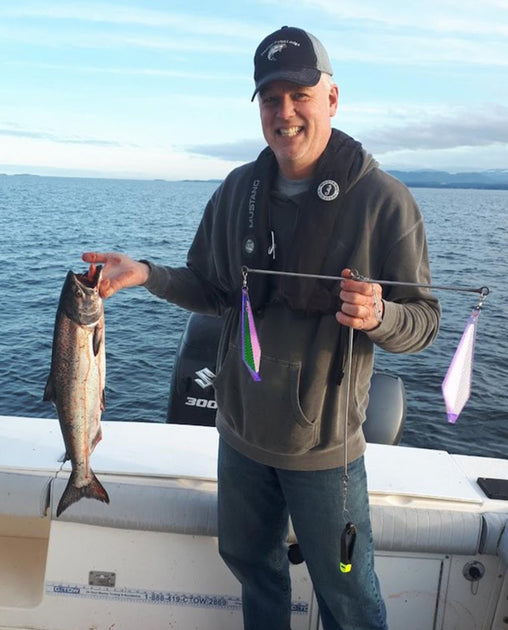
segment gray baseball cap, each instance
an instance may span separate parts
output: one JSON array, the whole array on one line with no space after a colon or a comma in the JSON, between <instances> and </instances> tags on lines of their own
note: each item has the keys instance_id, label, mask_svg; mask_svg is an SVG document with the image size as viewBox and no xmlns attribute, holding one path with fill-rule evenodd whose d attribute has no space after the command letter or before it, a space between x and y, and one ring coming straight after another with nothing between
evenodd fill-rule
<instances>
[{"instance_id":1,"label":"gray baseball cap","mask_svg":"<svg viewBox=\"0 0 508 630\"><path fill-rule=\"evenodd\" d=\"M332 76L333 72L328 55L324 47L316 37L302 29L294 27L283 26L282 28L269 35L259 44L254 57L254 69L255 90L251 101L261 89L272 81L283 80L306 86L314 86L320 81L322 71Z\"/></svg>"}]
</instances>

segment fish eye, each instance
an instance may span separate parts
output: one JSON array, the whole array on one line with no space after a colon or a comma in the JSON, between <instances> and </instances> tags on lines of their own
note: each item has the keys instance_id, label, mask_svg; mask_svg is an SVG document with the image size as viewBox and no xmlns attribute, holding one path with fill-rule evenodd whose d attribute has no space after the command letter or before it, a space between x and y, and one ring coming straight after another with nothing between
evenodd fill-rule
<instances>
[{"instance_id":1,"label":"fish eye","mask_svg":"<svg viewBox=\"0 0 508 630\"><path fill-rule=\"evenodd\" d=\"M82 298L84 295L80 288L76 288L75 291L75 296L78 298Z\"/></svg>"}]
</instances>

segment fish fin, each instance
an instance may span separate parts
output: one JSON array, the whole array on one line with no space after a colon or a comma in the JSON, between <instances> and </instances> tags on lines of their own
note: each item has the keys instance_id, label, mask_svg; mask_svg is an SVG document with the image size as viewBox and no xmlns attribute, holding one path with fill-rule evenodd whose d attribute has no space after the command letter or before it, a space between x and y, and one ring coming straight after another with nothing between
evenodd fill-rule
<instances>
[{"instance_id":1,"label":"fish fin","mask_svg":"<svg viewBox=\"0 0 508 630\"><path fill-rule=\"evenodd\" d=\"M103 339L103 326L99 325L97 325L94 330L93 339L93 351L95 356L97 356L99 352Z\"/></svg>"},{"instance_id":2,"label":"fish fin","mask_svg":"<svg viewBox=\"0 0 508 630\"><path fill-rule=\"evenodd\" d=\"M43 401L49 401L55 403L56 401L56 394L52 377L52 373L50 371L44 391L43 397Z\"/></svg>"},{"instance_id":3,"label":"fish fin","mask_svg":"<svg viewBox=\"0 0 508 630\"><path fill-rule=\"evenodd\" d=\"M56 515L58 518L65 509L82 498L92 498L103 502L109 504L110 500L107 492L95 475L92 471L90 471L92 479L90 483L83 487L79 488L74 485L75 474L71 473L69 480L57 507Z\"/></svg>"},{"instance_id":4,"label":"fish fin","mask_svg":"<svg viewBox=\"0 0 508 630\"><path fill-rule=\"evenodd\" d=\"M94 450L98 443L101 441L102 437L102 428L100 424L99 425L97 431L90 444L90 455Z\"/></svg>"},{"instance_id":5,"label":"fish fin","mask_svg":"<svg viewBox=\"0 0 508 630\"><path fill-rule=\"evenodd\" d=\"M105 389L103 389L101 395L101 400L100 404L101 408L101 411L104 411L106 408L106 398Z\"/></svg>"}]
</instances>

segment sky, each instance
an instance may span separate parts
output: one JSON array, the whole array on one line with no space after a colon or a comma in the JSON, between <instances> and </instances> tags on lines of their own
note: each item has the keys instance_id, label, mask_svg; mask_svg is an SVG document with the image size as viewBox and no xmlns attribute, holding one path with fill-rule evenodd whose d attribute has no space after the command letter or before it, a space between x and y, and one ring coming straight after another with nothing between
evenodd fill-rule
<instances>
[{"instance_id":1,"label":"sky","mask_svg":"<svg viewBox=\"0 0 508 630\"><path fill-rule=\"evenodd\" d=\"M264 145L257 102L251 102L254 51L263 38L283 25L302 27L318 37L327 48L340 92L339 109L332 125L357 138L385 169L438 169L453 172L508 168L508 0L265 0L126 0L103 2L68 0L0 0L0 173L152 179L222 179L233 167L255 158Z\"/></svg>"}]
</instances>

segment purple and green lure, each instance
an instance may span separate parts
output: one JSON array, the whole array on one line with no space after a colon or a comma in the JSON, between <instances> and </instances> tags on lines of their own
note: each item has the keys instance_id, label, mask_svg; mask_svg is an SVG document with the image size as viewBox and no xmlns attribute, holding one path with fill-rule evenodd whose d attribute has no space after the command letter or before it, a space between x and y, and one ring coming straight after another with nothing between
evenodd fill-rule
<instances>
[{"instance_id":1,"label":"purple and green lure","mask_svg":"<svg viewBox=\"0 0 508 630\"><path fill-rule=\"evenodd\" d=\"M255 324L245 279L242 289L241 328L241 336L242 358L249 371L250 374L254 381L262 381L259 372L261 354L261 350Z\"/></svg>"}]
</instances>

